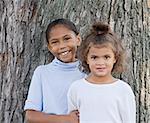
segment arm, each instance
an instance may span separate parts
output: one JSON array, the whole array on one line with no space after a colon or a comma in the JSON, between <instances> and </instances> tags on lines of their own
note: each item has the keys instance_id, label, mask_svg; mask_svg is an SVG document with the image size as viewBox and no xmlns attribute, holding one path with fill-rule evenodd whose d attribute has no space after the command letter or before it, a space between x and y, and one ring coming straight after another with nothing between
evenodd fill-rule
<instances>
[{"instance_id":1,"label":"arm","mask_svg":"<svg viewBox=\"0 0 150 123\"><path fill-rule=\"evenodd\" d=\"M122 120L123 122L121 123L136 123L136 105L134 93L132 91L130 87L128 91L125 95L124 98L124 100L122 100L122 105L121 110L122 108L121 113Z\"/></svg>"},{"instance_id":2,"label":"arm","mask_svg":"<svg viewBox=\"0 0 150 123\"><path fill-rule=\"evenodd\" d=\"M30 86L27 99L25 105L24 109L26 112L26 116L25 116L28 123L70 123L69 120L70 122L70 118L67 114L67 116L59 115L50 115L42 112L43 104L42 96L43 96L42 84L41 75L41 67L38 67L34 72Z\"/></svg>"},{"instance_id":3,"label":"arm","mask_svg":"<svg viewBox=\"0 0 150 123\"><path fill-rule=\"evenodd\" d=\"M77 123L75 118L71 115L53 115L47 114L42 112L43 106L43 98L42 100L43 96L42 83L40 72L41 74L40 67L38 67L35 71L33 76L32 79L28 94L28 97L26 101L24 109L26 112L26 117L25 117L28 123Z\"/></svg>"},{"instance_id":4,"label":"arm","mask_svg":"<svg viewBox=\"0 0 150 123\"><path fill-rule=\"evenodd\" d=\"M31 110L27 110L26 112L26 116L25 116L27 123L78 123L78 121L75 115L75 113L74 113L67 115L51 115L47 114L37 111Z\"/></svg>"},{"instance_id":5,"label":"arm","mask_svg":"<svg viewBox=\"0 0 150 123\"><path fill-rule=\"evenodd\" d=\"M77 100L77 96L75 92L76 92L74 88L72 87L70 87L67 95L68 107L68 113L69 113L75 110L79 110L78 109L77 103L78 105Z\"/></svg>"}]
</instances>

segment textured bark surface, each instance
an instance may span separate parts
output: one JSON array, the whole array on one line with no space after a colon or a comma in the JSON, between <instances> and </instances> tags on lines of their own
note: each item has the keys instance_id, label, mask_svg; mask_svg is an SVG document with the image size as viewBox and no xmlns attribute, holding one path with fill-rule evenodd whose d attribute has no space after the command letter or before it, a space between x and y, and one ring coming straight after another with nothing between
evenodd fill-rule
<instances>
[{"instance_id":1,"label":"textured bark surface","mask_svg":"<svg viewBox=\"0 0 150 123\"><path fill-rule=\"evenodd\" d=\"M48 23L54 19L63 17L68 18L74 22L80 30L82 36L84 37L88 30L90 24L97 20L104 21L110 23L115 32L118 33L124 44L127 49L129 57L128 62L128 71L118 76L128 82L132 87L136 96L137 110L137 123L150 123L150 54L150 0L0 0L0 123L24 123L24 117L23 108L25 100L27 96L28 89L33 72L36 67L40 64L46 64L51 60L51 56L47 49L44 32Z\"/></svg>"}]
</instances>

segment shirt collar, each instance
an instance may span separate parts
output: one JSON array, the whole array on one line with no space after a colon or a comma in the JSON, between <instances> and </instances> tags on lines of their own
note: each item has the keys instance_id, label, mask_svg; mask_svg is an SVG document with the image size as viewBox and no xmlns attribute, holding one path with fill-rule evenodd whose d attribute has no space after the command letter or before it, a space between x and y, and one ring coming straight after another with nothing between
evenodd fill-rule
<instances>
[{"instance_id":1,"label":"shirt collar","mask_svg":"<svg viewBox=\"0 0 150 123\"><path fill-rule=\"evenodd\" d=\"M79 65L79 61L78 60L74 62L69 63L65 63L59 60L55 57L53 61L50 63L52 64L56 67L57 67L64 70L69 69L69 70L74 69L78 69Z\"/></svg>"}]
</instances>

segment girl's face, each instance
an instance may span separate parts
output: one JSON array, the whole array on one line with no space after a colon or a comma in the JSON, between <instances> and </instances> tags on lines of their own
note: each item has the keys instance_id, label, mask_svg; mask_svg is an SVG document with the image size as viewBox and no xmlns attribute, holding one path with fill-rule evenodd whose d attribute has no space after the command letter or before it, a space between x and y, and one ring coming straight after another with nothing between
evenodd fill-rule
<instances>
[{"instance_id":1,"label":"girl's face","mask_svg":"<svg viewBox=\"0 0 150 123\"><path fill-rule=\"evenodd\" d=\"M116 61L114 53L111 47L107 46L109 47L104 47L94 46L95 45L91 46L87 55L87 63L89 66L91 72L90 73L91 77L100 78L104 78L106 79L111 77L111 72L113 68L113 66Z\"/></svg>"},{"instance_id":2,"label":"girl's face","mask_svg":"<svg viewBox=\"0 0 150 123\"><path fill-rule=\"evenodd\" d=\"M77 46L79 46L81 41L81 40L80 36L75 34L72 30L70 30L66 27L63 25L58 25L54 26L51 30L51 31L49 35L50 39L49 37L49 42L48 47L51 53L61 61L66 63L73 62L76 60L76 56Z\"/></svg>"}]
</instances>

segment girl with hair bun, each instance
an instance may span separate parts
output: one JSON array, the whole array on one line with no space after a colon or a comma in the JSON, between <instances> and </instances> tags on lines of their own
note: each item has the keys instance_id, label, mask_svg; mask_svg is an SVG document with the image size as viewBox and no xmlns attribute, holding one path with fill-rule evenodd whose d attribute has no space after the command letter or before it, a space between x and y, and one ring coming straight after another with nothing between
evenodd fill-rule
<instances>
[{"instance_id":1,"label":"girl with hair bun","mask_svg":"<svg viewBox=\"0 0 150 123\"><path fill-rule=\"evenodd\" d=\"M83 78L74 82L71 86L68 92L68 113L74 110L79 110L79 115L80 123L136 123L136 110L135 97L133 92L130 86L124 81L117 78L113 77L112 73L124 72L125 51L120 41L115 34L110 28L108 24L100 23L102 22L96 22L92 27L90 34L88 34L83 42L79 48L78 58L81 62L81 66L83 71L87 74L86 78Z\"/></svg>"}]
</instances>

